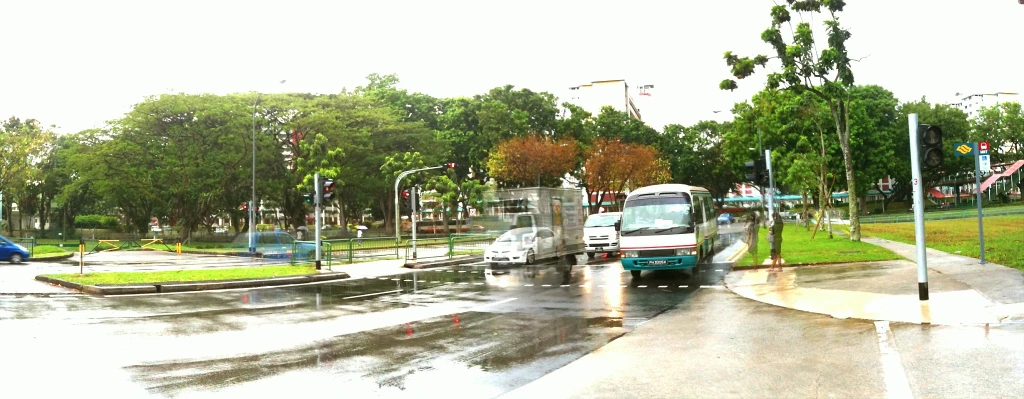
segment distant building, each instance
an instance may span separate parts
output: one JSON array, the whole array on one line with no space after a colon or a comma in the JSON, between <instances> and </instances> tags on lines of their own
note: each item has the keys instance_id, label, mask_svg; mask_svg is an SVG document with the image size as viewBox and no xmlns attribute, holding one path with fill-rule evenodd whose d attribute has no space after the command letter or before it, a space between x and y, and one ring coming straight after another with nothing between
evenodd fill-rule
<instances>
[{"instance_id":1,"label":"distant building","mask_svg":"<svg viewBox=\"0 0 1024 399\"><path fill-rule=\"evenodd\" d=\"M1012 92L995 92L991 93L968 94L956 93L955 98L950 104L962 110L971 118L977 117L982 107L991 107L1004 102L1021 102L1021 98L1018 93Z\"/></svg>"},{"instance_id":2,"label":"distant building","mask_svg":"<svg viewBox=\"0 0 1024 399\"><path fill-rule=\"evenodd\" d=\"M630 87L625 80L603 80L577 86L570 87L566 102L579 106L596 117L604 106L609 106L619 111L626 112L632 117L642 120L641 114L630 92Z\"/></svg>"}]
</instances>

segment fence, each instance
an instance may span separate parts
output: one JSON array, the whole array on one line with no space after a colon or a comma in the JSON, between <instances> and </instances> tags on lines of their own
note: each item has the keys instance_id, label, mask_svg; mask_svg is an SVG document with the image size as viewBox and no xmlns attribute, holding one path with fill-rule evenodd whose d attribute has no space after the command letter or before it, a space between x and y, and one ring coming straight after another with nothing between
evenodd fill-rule
<instances>
[{"instance_id":1,"label":"fence","mask_svg":"<svg viewBox=\"0 0 1024 399\"><path fill-rule=\"evenodd\" d=\"M977 209L973 210L953 211L925 212L925 220L945 220L975 218L977 217ZM891 223L914 222L914 213L903 215L862 217L860 220L862 224L873 223ZM998 207L1000 208L983 209L983 216L996 216L1017 215L1024 214L1024 207Z\"/></svg>"},{"instance_id":2,"label":"fence","mask_svg":"<svg viewBox=\"0 0 1024 399\"><path fill-rule=\"evenodd\" d=\"M11 241L17 244L20 244L25 247L29 251L30 257L34 257L34 249L36 245L36 239L33 237L29 237L27 238L10 238Z\"/></svg>"},{"instance_id":3,"label":"fence","mask_svg":"<svg viewBox=\"0 0 1024 399\"><path fill-rule=\"evenodd\" d=\"M398 242L394 237L387 237L338 240L322 240L322 264L328 266L336 263L353 263L358 261L382 259L403 259L408 260L413 258L413 244L415 244L416 259L450 259L456 256L475 255L483 254L486 248L494 239L496 235L486 234L453 234L447 237L435 238L411 239ZM315 261L315 241L296 241L292 244L291 257L291 264Z\"/></svg>"}]
</instances>

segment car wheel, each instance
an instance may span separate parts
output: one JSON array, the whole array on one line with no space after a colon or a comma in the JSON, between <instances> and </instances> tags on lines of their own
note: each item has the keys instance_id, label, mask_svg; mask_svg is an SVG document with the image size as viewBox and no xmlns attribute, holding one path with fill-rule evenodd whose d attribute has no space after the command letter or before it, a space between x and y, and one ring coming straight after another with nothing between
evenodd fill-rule
<instances>
[{"instance_id":1,"label":"car wheel","mask_svg":"<svg viewBox=\"0 0 1024 399\"><path fill-rule=\"evenodd\" d=\"M640 279L641 277L641 271L639 270L632 270L631 273L632 278L635 279Z\"/></svg>"},{"instance_id":2,"label":"car wheel","mask_svg":"<svg viewBox=\"0 0 1024 399\"><path fill-rule=\"evenodd\" d=\"M596 254L592 252L587 252L587 255L588 259L592 259L594 258Z\"/></svg>"},{"instance_id":3,"label":"car wheel","mask_svg":"<svg viewBox=\"0 0 1024 399\"><path fill-rule=\"evenodd\" d=\"M527 253L526 259L526 263L527 265L531 265L535 263L535 256L534 252L531 250Z\"/></svg>"},{"instance_id":4,"label":"car wheel","mask_svg":"<svg viewBox=\"0 0 1024 399\"><path fill-rule=\"evenodd\" d=\"M11 255L9 261L13 264L17 264L22 262L22 256L16 253Z\"/></svg>"}]
</instances>

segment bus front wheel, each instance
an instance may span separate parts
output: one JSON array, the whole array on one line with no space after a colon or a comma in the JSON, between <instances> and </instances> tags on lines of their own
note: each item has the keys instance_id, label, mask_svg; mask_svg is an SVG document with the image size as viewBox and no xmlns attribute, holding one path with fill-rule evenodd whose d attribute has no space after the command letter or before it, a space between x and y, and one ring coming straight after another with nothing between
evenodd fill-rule
<instances>
[{"instance_id":1,"label":"bus front wheel","mask_svg":"<svg viewBox=\"0 0 1024 399\"><path fill-rule=\"evenodd\" d=\"M641 277L641 271L639 270L632 270L631 273L632 278L636 279L640 279Z\"/></svg>"}]
</instances>

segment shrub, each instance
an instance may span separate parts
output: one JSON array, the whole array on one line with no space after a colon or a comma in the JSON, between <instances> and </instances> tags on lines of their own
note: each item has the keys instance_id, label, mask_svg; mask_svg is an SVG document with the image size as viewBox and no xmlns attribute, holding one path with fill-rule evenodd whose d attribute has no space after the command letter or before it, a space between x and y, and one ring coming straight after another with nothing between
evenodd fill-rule
<instances>
[{"instance_id":1,"label":"shrub","mask_svg":"<svg viewBox=\"0 0 1024 399\"><path fill-rule=\"evenodd\" d=\"M78 228L105 229L114 230L119 227L119 221L117 217L104 215L80 215L75 217L74 226Z\"/></svg>"}]
</instances>

